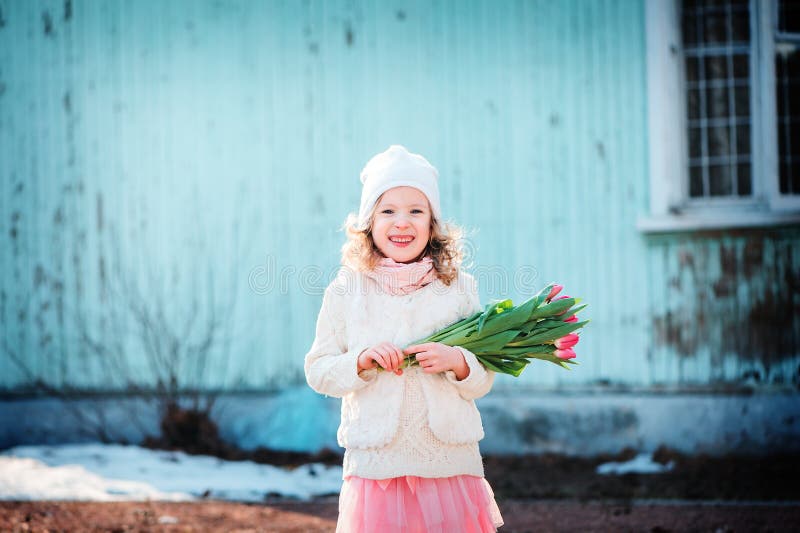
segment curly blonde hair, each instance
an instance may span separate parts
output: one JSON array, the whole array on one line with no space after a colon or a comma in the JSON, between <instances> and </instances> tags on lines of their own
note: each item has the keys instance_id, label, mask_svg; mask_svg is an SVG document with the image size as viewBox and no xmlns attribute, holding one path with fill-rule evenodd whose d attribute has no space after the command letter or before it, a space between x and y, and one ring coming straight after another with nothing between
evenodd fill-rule
<instances>
[{"instance_id":1,"label":"curly blonde hair","mask_svg":"<svg viewBox=\"0 0 800 533\"><path fill-rule=\"evenodd\" d=\"M429 241L422 253L421 257L430 255L437 276L447 287L458 277L458 271L464 256L462 245L463 231L459 226L449 223L443 224L431 216L430 234ZM365 271L372 270L384 256L377 247L372 236L372 230L375 210L378 202L375 203L369 216L368 226L364 229L359 229L357 215L353 213L348 215L342 228L346 232L347 239L341 250L341 263L357 271Z\"/></svg>"}]
</instances>

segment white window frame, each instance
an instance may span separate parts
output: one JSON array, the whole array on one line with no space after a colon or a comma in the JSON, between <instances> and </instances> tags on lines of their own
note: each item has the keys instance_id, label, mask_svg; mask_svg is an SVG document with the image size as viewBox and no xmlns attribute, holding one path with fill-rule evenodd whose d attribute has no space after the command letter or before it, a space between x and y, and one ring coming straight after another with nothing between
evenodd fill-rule
<instances>
[{"instance_id":1,"label":"white window frame","mask_svg":"<svg viewBox=\"0 0 800 533\"><path fill-rule=\"evenodd\" d=\"M755 39L750 71L752 132L754 140L752 148L752 197L741 199L721 199L700 203L690 201L688 193L688 152L685 81L679 0L650 0L645 2L646 20L650 212L637 220L637 228L644 233L800 224L800 195L781 195L779 188L778 167L777 116L774 63L777 4L776 0L750 0L751 20L751 34Z\"/></svg>"}]
</instances>

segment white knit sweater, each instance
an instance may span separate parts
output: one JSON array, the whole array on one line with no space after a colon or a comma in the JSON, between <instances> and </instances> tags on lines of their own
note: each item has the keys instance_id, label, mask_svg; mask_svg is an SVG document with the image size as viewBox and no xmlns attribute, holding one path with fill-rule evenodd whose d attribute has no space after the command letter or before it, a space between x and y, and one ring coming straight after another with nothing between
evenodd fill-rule
<instances>
[{"instance_id":1,"label":"white knit sweater","mask_svg":"<svg viewBox=\"0 0 800 533\"><path fill-rule=\"evenodd\" d=\"M463 474L483 476L483 468L477 442L483 437L483 428L474 400L486 394L493 383L494 373L486 370L469 350L461 349L471 372L460 382L452 371L430 375L417 367L407 370L401 375L373 370L357 372L357 358L363 349L387 340L403 347L481 309L474 279L464 272L448 287L438 280L408 295L396 296L385 294L373 280L344 267L335 281L326 289L318 320L315 340L305 359L305 372L308 383L317 392L342 398L342 419L337 435L339 444L345 448L344 474L376 479L410 475L441 477Z\"/></svg>"},{"instance_id":2,"label":"white knit sweater","mask_svg":"<svg viewBox=\"0 0 800 533\"><path fill-rule=\"evenodd\" d=\"M404 393L397 433L389 444L381 447L367 448L348 448L345 452L343 464L343 476L353 475L373 479L384 479L406 475L426 477L444 477L467 474L483 477L484 473L482 460L477 442L461 444L449 444L438 439L429 428L427 421L427 408L419 380L425 379L424 372L416 366L404 371Z\"/></svg>"}]
</instances>

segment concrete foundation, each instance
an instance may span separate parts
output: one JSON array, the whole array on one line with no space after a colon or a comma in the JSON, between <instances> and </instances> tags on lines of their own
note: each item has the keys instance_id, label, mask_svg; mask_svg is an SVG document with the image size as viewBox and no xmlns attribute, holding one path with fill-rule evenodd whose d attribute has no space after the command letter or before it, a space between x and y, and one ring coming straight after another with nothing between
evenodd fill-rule
<instances>
[{"instance_id":1,"label":"concrete foundation","mask_svg":"<svg viewBox=\"0 0 800 533\"><path fill-rule=\"evenodd\" d=\"M495 391L477 402L483 418L486 435L480 446L483 453L511 454L553 452L585 456L616 452L626 447L649 452L662 445L685 453L719 455L730 453L765 454L783 452L800 452L800 395L795 393L713 394L666 393L528 393ZM147 434L158 434L158 406L134 397L64 401L48 398L7 400L0 403L0 449L23 444L78 442L99 439L101 428L110 439L137 443ZM337 449L335 435L339 420L339 399L319 396L306 387L298 387L275 394L232 395L219 398L212 414L224 438L248 450L262 445L271 448L313 452L325 447Z\"/></svg>"}]
</instances>

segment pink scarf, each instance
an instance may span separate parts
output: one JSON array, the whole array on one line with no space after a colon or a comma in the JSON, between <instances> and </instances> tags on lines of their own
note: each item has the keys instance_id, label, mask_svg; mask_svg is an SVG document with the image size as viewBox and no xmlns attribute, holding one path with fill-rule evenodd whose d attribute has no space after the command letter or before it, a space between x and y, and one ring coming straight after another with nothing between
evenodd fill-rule
<instances>
[{"instance_id":1,"label":"pink scarf","mask_svg":"<svg viewBox=\"0 0 800 533\"><path fill-rule=\"evenodd\" d=\"M383 258L373 270L365 273L376 281L383 290L393 295L403 295L408 294L436 280L436 272L433 267L433 260L427 256L419 261L411 263L399 263L390 258Z\"/></svg>"}]
</instances>

